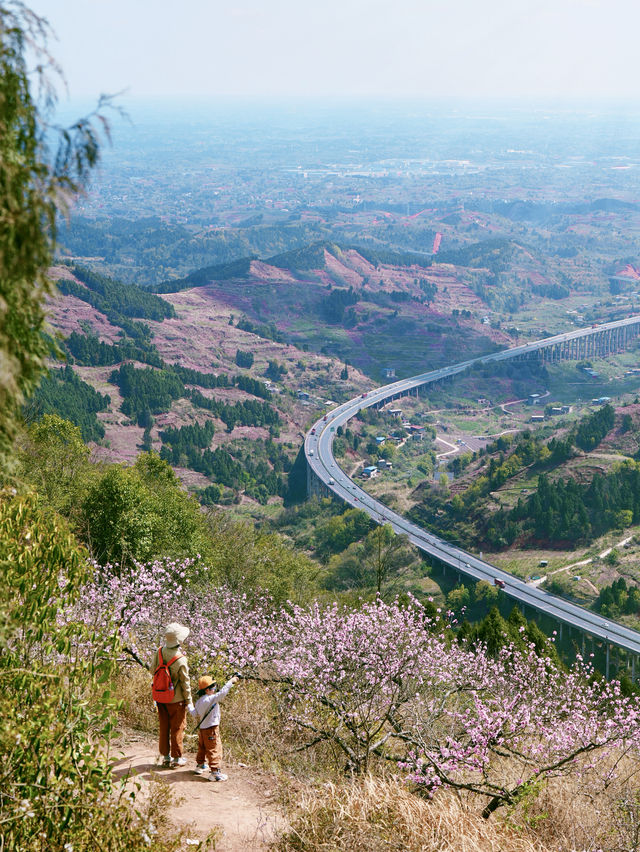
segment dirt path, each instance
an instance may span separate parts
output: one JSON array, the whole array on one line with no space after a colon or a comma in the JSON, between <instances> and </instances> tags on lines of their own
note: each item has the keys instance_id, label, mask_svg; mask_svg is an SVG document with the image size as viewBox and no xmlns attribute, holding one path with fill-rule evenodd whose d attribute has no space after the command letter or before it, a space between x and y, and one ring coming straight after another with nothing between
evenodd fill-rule
<instances>
[{"instance_id":1,"label":"dirt path","mask_svg":"<svg viewBox=\"0 0 640 852\"><path fill-rule=\"evenodd\" d=\"M573 569L593 563L593 558L585 558L549 572L535 581L530 581L530 585L539 586L546 581L547 577L563 572L567 572ZM598 555L599 560L605 558L614 548L625 547L633 540L634 536L631 535L617 543L607 548ZM589 578L581 577L582 581L586 583L595 594L599 594L599 590Z\"/></svg>"},{"instance_id":2,"label":"dirt path","mask_svg":"<svg viewBox=\"0 0 640 852\"><path fill-rule=\"evenodd\" d=\"M255 852L268 849L270 843L285 826L283 815L274 802L275 780L266 773L242 765L225 761L225 771L228 775L228 782L209 782L206 776L194 776L195 756L187 752L188 765L174 769L163 769L157 765L157 747L154 738L142 734L129 736L114 751L114 775L121 778L126 777L142 786L135 798L146 798L154 779L168 785L171 802L171 819L177 824L188 828L188 838L202 840L218 826L222 833L215 852Z\"/></svg>"}]
</instances>

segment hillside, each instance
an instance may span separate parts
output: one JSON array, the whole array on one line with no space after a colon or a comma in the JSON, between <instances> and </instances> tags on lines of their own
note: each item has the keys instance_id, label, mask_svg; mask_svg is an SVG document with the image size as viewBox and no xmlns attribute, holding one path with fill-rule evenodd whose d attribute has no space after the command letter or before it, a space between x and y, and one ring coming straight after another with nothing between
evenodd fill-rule
<instances>
[{"instance_id":1,"label":"hillside","mask_svg":"<svg viewBox=\"0 0 640 852\"><path fill-rule=\"evenodd\" d=\"M213 267L161 286L158 290L179 289L197 282L214 304L220 304L232 312L240 311L254 321L272 323L294 344L328 354L353 364L377 381L382 380L382 369L391 365L398 375L409 375L447 363L458 355L469 357L510 343L509 335L482 322L486 315L487 305L474 291L472 277L465 269L445 264L419 266L417 255L341 247L331 243L318 243L303 249L289 252L263 261L251 260L232 277L228 277L229 267Z\"/></svg>"},{"instance_id":2,"label":"hillside","mask_svg":"<svg viewBox=\"0 0 640 852\"><path fill-rule=\"evenodd\" d=\"M101 438L94 452L99 459L133 461L141 448L164 451L190 488L207 488L215 462L200 463L184 444L188 434L178 429L211 421L215 433L197 452L223 450L243 464L250 446L263 445L256 455L264 460L260 472L252 471L253 486L264 485L260 501L282 496L287 483L268 474L289 471L309 419L326 405L354 396L371 385L361 370L379 382L386 367L402 376L508 344L509 337L481 320L484 305L465 280L465 271L446 265L418 266L416 255L344 248L332 243L319 243L263 261L253 260L221 268L204 269L169 287L159 297L78 266L54 268L62 295L52 302L51 324L63 338L68 360L79 377L100 394L93 426L85 425L85 439ZM47 399L35 397L30 416L51 410L68 410L60 400L71 391L63 374L54 374ZM226 478L229 496L243 492L238 474ZM119 370L124 363L135 366L136 390ZM168 434L174 435L174 451L166 447ZM278 460L274 454L273 442L284 449ZM178 436L183 450L175 450Z\"/></svg>"},{"instance_id":3,"label":"hillside","mask_svg":"<svg viewBox=\"0 0 640 852\"><path fill-rule=\"evenodd\" d=\"M211 451L222 450L241 460L246 453L264 461L263 470L254 477L258 486L275 467L285 475L296 456L308 421L329 404L355 395L371 385L357 369L348 368L333 358L301 350L290 344L267 338L264 334L281 337L270 328L255 327L257 333L236 326L232 307L203 287L164 296L170 317L152 320L145 314L139 319L119 319L108 306L96 303L95 294L67 268L59 267L52 271L64 289L63 294L50 302L51 324L67 341L67 357L78 377L110 401L96 416L105 434L93 450L96 459L133 462L141 448L163 450L162 435L185 426L212 424L215 431L205 447ZM173 398L158 397L159 390L119 386L115 377L124 363L135 368L132 378L178 383ZM204 488L212 483L208 476L189 467L184 454L175 467L189 488ZM30 416L51 410L40 396L30 404ZM260 498L281 497L285 482ZM229 480L229 495L246 490ZM62 401L53 399L53 410L61 410ZM170 377L180 367L180 376ZM281 449L276 454L272 441ZM126 331L138 334L133 339Z\"/></svg>"}]
</instances>

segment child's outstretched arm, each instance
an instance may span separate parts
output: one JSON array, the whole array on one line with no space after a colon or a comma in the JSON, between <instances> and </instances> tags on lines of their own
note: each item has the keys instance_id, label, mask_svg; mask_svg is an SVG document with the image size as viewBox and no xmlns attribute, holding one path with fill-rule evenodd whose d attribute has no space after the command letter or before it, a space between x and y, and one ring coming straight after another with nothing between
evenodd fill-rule
<instances>
[{"instance_id":1,"label":"child's outstretched arm","mask_svg":"<svg viewBox=\"0 0 640 852\"><path fill-rule=\"evenodd\" d=\"M211 696L206 696L211 698L213 702L218 702L224 699L227 695L231 688L238 682L239 678L237 675L233 675L224 685L218 692Z\"/></svg>"}]
</instances>

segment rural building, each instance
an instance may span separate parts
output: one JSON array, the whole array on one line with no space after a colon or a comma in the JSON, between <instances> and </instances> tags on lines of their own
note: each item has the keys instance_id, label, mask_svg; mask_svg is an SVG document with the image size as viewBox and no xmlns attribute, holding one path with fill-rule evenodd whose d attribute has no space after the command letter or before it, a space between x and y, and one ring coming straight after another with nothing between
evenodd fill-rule
<instances>
[{"instance_id":1,"label":"rural building","mask_svg":"<svg viewBox=\"0 0 640 852\"><path fill-rule=\"evenodd\" d=\"M362 478L367 479L376 477L378 474L378 467L375 465L371 465L365 467L362 472Z\"/></svg>"},{"instance_id":2,"label":"rural building","mask_svg":"<svg viewBox=\"0 0 640 852\"><path fill-rule=\"evenodd\" d=\"M382 374L384 378L394 378L396 374L395 373L395 368L391 367L386 367L382 369Z\"/></svg>"}]
</instances>

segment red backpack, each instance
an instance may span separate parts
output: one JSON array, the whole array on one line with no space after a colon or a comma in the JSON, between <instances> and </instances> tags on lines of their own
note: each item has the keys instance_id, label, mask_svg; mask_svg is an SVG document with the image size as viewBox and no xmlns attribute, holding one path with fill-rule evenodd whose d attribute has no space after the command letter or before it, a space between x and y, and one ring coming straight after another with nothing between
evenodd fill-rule
<instances>
[{"instance_id":1,"label":"red backpack","mask_svg":"<svg viewBox=\"0 0 640 852\"><path fill-rule=\"evenodd\" d=\"M158 664L153 674L152 685L152 696L153 700L159 703L171 703L175 695L175 690L170 671L170 665L183 655L180 651L172 659L165 663L162 654L162 648L158 648Z\"/></svg>"}]
</instances>

